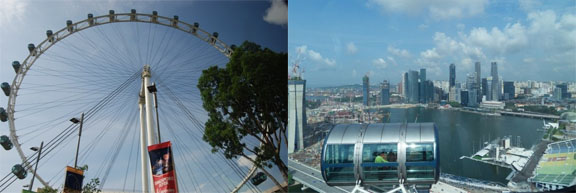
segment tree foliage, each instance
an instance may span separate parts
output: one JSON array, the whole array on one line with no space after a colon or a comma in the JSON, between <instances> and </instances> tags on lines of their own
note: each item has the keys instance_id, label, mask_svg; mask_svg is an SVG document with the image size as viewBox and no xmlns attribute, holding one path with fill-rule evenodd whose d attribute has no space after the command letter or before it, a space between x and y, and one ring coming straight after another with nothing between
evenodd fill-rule
<instances>
[{"instance_id":1,"label":"tree foliage","mask_svg":"<svg viewBox=\"0 0 576 193\"><path fill-rule=\"evenodd\" d=\"M281 158L280 152L283 143L287 144L286 132L287 116L287 76L286 72L287 64L287 53L276 53L267 48L262 49L260 45L245 41L241 46L237 47L225 69L214 66L203 71L198 83L198 87L201 93L204 109L209 113L209 118L205 124L205 132L202 138L213 147L212 151L216 152L222 150L228 159L243 157L252 161L259 167L276 165L287 180L287 167ZM242 140L248 136L253 137L262 144L258 147L250 147ZM255 154L257 159L250 159L249 154Z\"/></svg>"},{"instance_id":2,"label":"tree foliage","mask_svg":"<svg viewBox=\"0 0 576 193\"><path fill-rule=\"evenodd\" d=\"M83 186L82 192L85 193L100 193L101 191L100 187L99 189L100 183L100 182L99 178L92 178L90 182Z\"/></svg>"}]
</instances>

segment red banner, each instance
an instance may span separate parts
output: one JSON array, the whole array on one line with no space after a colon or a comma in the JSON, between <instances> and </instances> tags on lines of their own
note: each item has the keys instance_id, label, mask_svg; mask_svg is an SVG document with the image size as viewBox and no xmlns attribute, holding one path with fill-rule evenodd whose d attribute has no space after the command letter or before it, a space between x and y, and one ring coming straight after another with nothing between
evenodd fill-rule
<instances>
[{"instance_id":1,"label":"red banner","mask_svg":"<svg viewBox=\"0 0 576 193\"><path fill-rule=\"evenodd\" d=\"M174 158L171 149L171 145L170 141L162 143L148 146L149 155L151 163L152 168L152 176L154 185L155 193L177 193L178 191L175 171L174 168Z\"/></svg>"}]
</instances>

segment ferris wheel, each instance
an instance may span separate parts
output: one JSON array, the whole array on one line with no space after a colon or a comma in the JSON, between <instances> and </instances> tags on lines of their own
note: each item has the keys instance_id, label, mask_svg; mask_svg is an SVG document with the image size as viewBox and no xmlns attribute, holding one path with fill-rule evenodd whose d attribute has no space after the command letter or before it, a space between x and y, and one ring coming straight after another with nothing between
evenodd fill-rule
<instances>
[{"instance_id":1,"label":"ferris wheel","mask_svg":"<svg viewBox=\"0 0 576 193\"><path fill-rule=\"evenodd\" d=\"M133 8L130 13L116 13L111 9L108 14L97 16L88 14L86 19L76 22L66 21L65 27L57 31L47 30L45 40L38 44L28 44L29 55L23 61L14 61L12 65L16 76L5 93L8 97L8 104L5 111L10 130L10 140L22 161L21 167L31 173L35 173L32 162L38 158L38 153L27 150L32 146L38 146L42 141L44 148L41 154L36 179L45 186L57 187L64 182L64 166L73 164L78 130L82 130L82 141L79 146L80 152L77 156L78 165L89 165L88 176L101 178L100 188L110 187L124 191L136 191L138 186L145 192L150 183L145 171L149 170L145 158L146 151L145 146L168 140L172 141L178 171L179 187L185 192L201 191L202 186L211 186L215 190L224 192L237 191L245 182L252 191L260 191L259 187L246 182L256 171L255 167L240 167L236 160L228 160L220 153L212 154L210 146L202 141L203 123L207 119L196 84L203 70L211 66L225 66L232 54L235 46L230 46L221 41L217 32L210 33L200 28L199 23L190 24L180 20L178 16L168 17L161 16L155 11L150 14L138 13ZM0 192L22 176L9 174L0 179ZM82 115L81 124L69 120ZM255 141L245 141L248 146L259 146Z\"/></svg>"}]
</instances>

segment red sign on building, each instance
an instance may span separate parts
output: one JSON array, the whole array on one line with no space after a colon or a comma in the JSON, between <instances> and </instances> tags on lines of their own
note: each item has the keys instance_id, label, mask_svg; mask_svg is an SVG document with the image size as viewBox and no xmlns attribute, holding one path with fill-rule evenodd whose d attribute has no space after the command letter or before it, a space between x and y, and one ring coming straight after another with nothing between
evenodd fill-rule
<instances>
[{"instance_id":1,"label":"red sign on building","mask_svg":"<svg viewBox=\"0 0 576 193\"><path fill-rule=\"evenodd\" d=\"M152 168L152 176L154 185L155 193L177 193L178 191L175 171L174 168L174 158L171 149L171 141L162 143L148 146L149 155L151 163Z\"/></svg>"}]
</instances>

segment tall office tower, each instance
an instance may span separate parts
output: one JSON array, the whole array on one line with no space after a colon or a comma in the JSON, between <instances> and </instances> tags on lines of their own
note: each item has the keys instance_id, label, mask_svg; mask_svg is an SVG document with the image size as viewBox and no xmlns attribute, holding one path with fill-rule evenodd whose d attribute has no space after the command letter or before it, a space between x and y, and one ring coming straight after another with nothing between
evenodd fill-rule
<instances>
[{"instance_id":1,"label":"tall office tower","mask_svg":"<svg viewBox=\"0 0 576 193\"><path fill-rule=\"evenodd\" d=\"M418 71L409 71L408 74L408 85L407 89L408 91L407 96L408 94L408 102L411 103L417 103L419 102L418 98L419 94L419 88L418 83L419 85L418 79L419 81L419 76Z\"/></svg>"},{"instance_id":2,"label":"tall office tower","mask_svg":"<svg viewBox=\"0 0 576 193\"><path fill-rule=\"evenodd\" d=\"M481 85L482 87L481 80L481 64L480 62L476 62L475 65L476 81L475 80L476 86L477 102L481 102L482 98L482 92Z\"/></svg>"},{"instance_id":3,"label":"tall office tower","mask_svg":"<svg viewBox=\"0 0 576 193\"><path fill-rule=\"evenodd\" d=\"M472 74L467 76L467 80L466 85L468 90L467 95L468 93L468 100L466 105L470 107L476 107L477 105L477 86L476 81L477 79L475 75L477 74L475 73Z\"/></svg>"},{"instance_id":4,"label":"tall office tower","mask_svg":"<svg viewBox=\"0 0 576 193\"><path fill-rule=\"evenodd\" d=\"M504 94L503 96L504 100L508 100L516 98L515 97L515 89L514 82L512 81L504 81L503 86Z\"/></svg>"},{"instance_id":5,"label":"tall office tower","mask_svg":"<svg viewBox=\"0 0 576 193\"><path fill-rule=\"evenodd\" d=\"M560 83L562 84L558 84L557 83L556 88L560 88L561 90L561 99L571 98L571 94L569 93L568 92L568 87L566 83Z\"/></svg>"},{"instance_id":6,"label":"tall office tower","mask_svg":"<svg viewBox=\"0 0 576 193\"><path fill-rule=\"evenodd\" d=\"M501 90L499 77L497 68L497 64L496 62L492 62L491 65L492 87L492 100L497 101L499 101L501 96Z\"/></svg>"},{"instance_id":7,"label":"tall office tower","mask_svg":"<svg viewBox=\"0 0 576 193\"><path fill-rule=\"evenodd\" d=\"M366 74L363 78L363 105L365 106L369 106L370 93L369 88L370 90L369 79L369 78Z\"/></svg>"},{"instance_id":8,"label":"tall office tower","mask_svg":"<svg viewBox=\"0 0 576 193\"><path fill-rule=\"evenodd\" d=\"M426 82L426 89L427 89L425 93L426 93L426 103L433 102L434 100L434 94L435 92L434 87L434 83L432 81L428 80Z\"/></svg>"},{"instance_id":9,"label":"tall office tower","mask_svg":"<svg viewBox=\"0 0 576 193\"><path fill-rule=\"evenodd\" d=\"M480 95L483 96L487 96L487 80L486 78L482 78L482 83L481 81L482 86L480 87L482 87L482 91Z\"/></svg>"},{"instance_id":10,"label":"tall office tower","mask_svg":"<svg viewBox=\"0 0 576 193\"><path fill-rule=\"evenodd\" d=\"M466 106L468 106L469 102L469 95L467 90L462 90L461 92L460 90L460 95L461 105Z\"/></svg>"},{"instance_id":11,"label":"tall office tower","mask_svg":"<svg viewBox=\"0 0 576 193\"><path fill-rule=\"evenodd\" d=\"M407 102L408 100L408 94L407 96L408 90L408 74L409 73L406 72L402 73L402 87L403 93L402 91L403 95L402 96L404 97L404 101Z\"/></svg>"},{"instance_id":12,"label":"tall office tower","mask_svg":"<svg viewBox=\"0 0 576 193\"><path fill-rule=\"evenodd\" d=\"M555 87L553 95L555 97L553 98L559 101L562 100L562 88L558 87Z\"/></svg>"},{"instance_id":13,"label":"tall office tower","mask_svg":"<svg viewBox=\"0 0 576 193\"><path fill-rule=\"evenodd\" d=\"M490 76L486 78L487 82L486 89L487 87L486 92L486 100L488 101L492 101L493 99L493 85L492 87L493 83L493 78L494 77Z\"/></svg>"},{"instance_id":14,"label":"tall office tower","mask_svg":"<svg viewBox=\"0 0 576 193\"><path fill-rule=\"evenodd\" d=\"M390 85L388 81L386 80L384 80L382 84L381 82L381 93L380 91L381 96L381 100L380 104L382 105L386 105L390 104Z\"/></svg>"},{"instance_id":15,"label":"tall office tower","mask_svg":"<svg viewBox=\"0 0 576 193\"><path fill-rule=\"evenodd\" d=\"M287 132L288 136L288 153L292 153L296 151L304 148L303 134L303 130L307 123L305 104L305 92L306 80L288 80L288 128Z\"/></svg>"},{"instance_id":16,"label":"tall office tower","mask_svg":"<svg viewBox=\"0 0 576 193\"><path fill-rule=\"evenodd\" d=\"M449 88L455 86L456 74L456 69L454 68L456 68L454 64L450 64L449 71Z\"/></svg>"},{"instance_id":17,"label":"tall office tower","mask_svg":"<svg viewBox=\"0 0 576 193\"><path fill-rule=\"evenodd\" d=\"M427 101L427 92L426 75L426 69L422 68L423 69L420 69L419 79L420 84L419 91L419 103L426 103Z\"/></svg>"}]
</instances>

